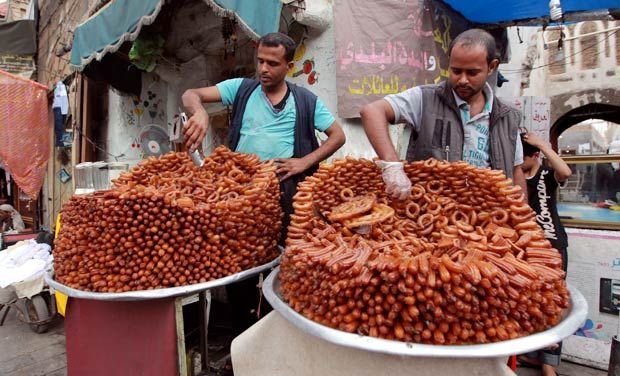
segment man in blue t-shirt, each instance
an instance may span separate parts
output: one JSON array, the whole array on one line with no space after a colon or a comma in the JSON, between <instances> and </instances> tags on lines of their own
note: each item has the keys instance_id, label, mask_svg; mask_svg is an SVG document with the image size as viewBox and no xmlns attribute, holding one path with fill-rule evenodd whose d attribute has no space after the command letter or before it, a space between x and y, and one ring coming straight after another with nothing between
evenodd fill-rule
<instances>
[{"instance_id":1,"label":"man in blue t-shirt","mask_svg":"<svg viewBox=\"0 0 620 376\"><path fill-rule=\"evenodd\" d=\"M304 108L305 114L297 114L299 107L297 92L303 91L303 95L313 95L308 91L285 81L286 74L293 65L295 42L283 33L270 33L260 38L257 50L257 65L258 83L245 100L237 144L228 146L239 152L256 154L263 160L274 159L278 165L278 174L282 180L303 173L331 155L345 143L345 135L333 116L316 96L314 108ZM220 102L234 107L235 99L245 79L238 78L224 81L214 86L187 90L183 95L183 105L192 115L183 129L186 146L191 150L195 150L205 137L209 123L209 117L201 103ZM328 139L305 155L295 155L295 130L299 117L309 118L315 129L326 134Z\"/></svg>"},{"instance_id":2,"label":"man in blue t-shirt","mask_svg":"<svg viewBox=\"0 0 620 376\"><path fill-rule=\"evenodd\" d=\"M232 120L230 125L228 145L232 150L245 153L255 153L263 160L273 159L277 165L277 173L280 179L282 195L281 202L284 213L282 242L285 236L292 208L292 198L296 191L297 183L316 171L319 162L329 157L345 143L345 134L319 98L308 90L287 82L285 78L289 69L293 66L295 43L290 37L281 33L271 33L264 36L259 40L257 50L257 70L258 80L243 79L239 78L224 81L214 86L187 90L182 97L185 108L192 114L183 129L186 147L191 150L196 149L205 137L209 122L209 117L202 104L210 102L222 102L227 105L232 105ZM315 129L327 135L327 139L319 145L316 138Z\"/></svg>"},{"instance_id":3,"label":"man in blue t-shirt","mask_svg":"<svg viewBox=\"0 0 620 376\"><path fill-rule=\"evenodd\" d=\"M316 171L319 162L330 156L346 142L344 132L320 100L309 91L285 81L288 70L293 67L293 59L296 46L291 38L281 33L269 33L259 40L257 50L257 70L258 80L234 79L224 81L214 86L187 90L182 97L184 107L192 114L183 129L186 147L190 150L196 149L205 137L209 123L209 117L202 103L221 102L232 107L228 146L238 152L257 154L263 160L272 159L276 162L281 191L281 204L284 213L280 244L284 242L292 208L292 198L296 191L297 183ZM251 278L247 283L242 282L228 286L227 291L234 308L233 312L237 327L249 326L257 317L248 313L257 306L255 288L257 281ZM326 133L327 139L319 145L314 130Z\"/></svg>"}]
</instances>

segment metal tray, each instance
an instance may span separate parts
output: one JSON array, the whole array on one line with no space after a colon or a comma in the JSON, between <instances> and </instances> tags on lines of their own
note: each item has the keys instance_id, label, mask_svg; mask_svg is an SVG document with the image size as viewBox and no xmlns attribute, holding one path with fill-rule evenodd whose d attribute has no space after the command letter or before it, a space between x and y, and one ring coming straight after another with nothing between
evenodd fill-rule
<instances>
[{"instance_id":1,"label":"metal tray","mask_svg":"<svg viewBox=\"0 0 620 376\"><path fill-rule=\"evenodd\" d=\"M329 342L340 345L374 352L405 356L430 357L485 358L514 355L536 350L555 344L574 333L585 321L587 314L587 303L581 292L569 285L568 287L571 297L570 305L564 318L559 324L545 331L516 339L485 344L467 345L431 345L405 342L382 339L345 332L322 325L306 318L292 309L280 296L280 284L277 278L279 271L279 266L268 276L263 285L263 291L266 298L274 309L294 325L303 331Z\"/></svg>"},{"instance_id":2,"label":"metal tray","mask_svg":"<svg viewBox=\"0 0 620 376\"><path fill-rule=\"evenodd\" d=\"M270 262L226 277L206 282L191 285L167 288L149 290L131 291L119 293L108 293L84 291L72 288L55 281L51 273L45 275L45 281L54 289L70 297L94 300L119 301L127 301L144 300L173 297L191 294L221 286L223 286L243 280L272 268L279 264L280 260L280 255L277 258Z\"/></svg>"}]
</instances>

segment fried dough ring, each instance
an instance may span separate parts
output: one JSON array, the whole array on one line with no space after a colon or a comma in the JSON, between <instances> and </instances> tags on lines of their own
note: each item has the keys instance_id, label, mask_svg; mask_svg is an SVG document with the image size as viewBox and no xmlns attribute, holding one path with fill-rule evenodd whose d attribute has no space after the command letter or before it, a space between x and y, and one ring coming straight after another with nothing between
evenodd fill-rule
<instances>
[{"instance_id":1,"label":"fried dough ring","mask_svg":"<svg viewBox=\"0 0 620 376\"><path fill-rule=\"evenodd\" d=\"M353 191L349 188L343 188L340 192L340 198L345 201L352 199L355 195Z\"/></svg>"},{"instance_id":2,"label":"fried dough ring","mask_svg":"<svg viewBox=\"0 0 620 376\"><path fill-rule=\"evenodd\" d=\"M330 221L340 221L350 219L365 213L371 210L376 201L376 197L373 193L368 195L358 196L333 208L329 215L327 216Z\"/></svg>"},{"instance_id":3,"label":"fried dough ring","mask_svg":"<svg viewBox=\"0 0 620 376\"><path fill-rule=\"evenodd\" d=\"M420 212L420 208L418 204L413 202L409 202L406 207L405 214L407 217L413 220L416 220Z\"/></svg>"},{"instance_id":4,"label":"fried dough ring","mask_svg":"<svg viewBox=\"0 0 620 376\"><path fill-rule=\"evenodd\" d=\"M349 228L355 228L366 225L370 225L381 222L385 221L394 216L394 209L387 205L379 204L375 204L372 209L372 213L353 219L344 221L345 226Z\"/></svg>"}]
</instances>

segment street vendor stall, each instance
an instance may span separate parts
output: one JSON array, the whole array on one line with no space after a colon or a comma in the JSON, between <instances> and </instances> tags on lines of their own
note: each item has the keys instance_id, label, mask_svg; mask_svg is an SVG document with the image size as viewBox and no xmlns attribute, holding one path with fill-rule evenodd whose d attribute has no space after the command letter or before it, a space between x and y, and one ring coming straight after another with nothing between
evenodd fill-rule
<instances>
[{"instance_id":1,"label":"street vendor stall","mask_svg":"<svg viewBox=\"0 0 620 376\"><path fill-rule=\"evenodd\" d=\"M527 337L492 344L461 346L435 346L376 339L343 332L325 327L303 317L282 301L278 279L278 268L266 280L264 286L265 295L276 311L270 314L250 329L235 339L232 346L235 374L239 376L250 375L257 376L278 374L315 375L321 374L338 375L376 375L380 374L399 375L515 375L506 365L506 360L509 355L537 349L557 342L573 333L581 324L587 312L587 306L583 297L576 289L570 289L573 299L570 311L561 324L547 331Z\"/></svg>"},{"instance_id":2,"label":"street vendor stall","mask_svg":"<svg viewBox=\"0 0 620 376\"><path fill-rule=\"evenodd\" d=\"M54 289L63 293L70 297L65 316L65 333L67 345L67 365L69 372L77 374L102 375L119 374L149 374L182 375L191 374L186 356L183 307L194 296L198 295L201 312L200 322L201 350L201 369L208 370L208 330L211 305L211 290L223 286L238 282L269 270L279 263L278 259L245 271L211 281L192 285L151 290L119 293L104 293L88 292L70 288L55 281L51 275L46 280Z\"/></svg>"},{"instance_id":3,"label":"street vendor stall","mask_svg":"<svg viewBox=\"0 0 620 376\"><path fill-rule=\"evenodd\" d=\"M201 369L207 370L207 332L210 311L211 289L235 283L268 270L278 263L279 250L277 244L280 227L279 187L273 162L260 162L256 156L234 153L221 146L197 167L186 153L169 153L158 159L150 158L129 171L121 173L111 189L74 196L63 208L54 256L54 273L47 276L47 281L53 288L70 297L65 313L68 373L99 375L145 373L150 374L188 374L182 310L189 297L198 294L200 309Z\"/></svg>"},{"instance_id":4,"label":"street vendor stall","mask_svg":"<svg viewBox=\"0 0 620 376\"><path fill-rule=\"evenodd\" d=\"M265 295L276 311L234 340L232 351L234 372L240 375L266 375L274 372L308 374L375 374L385 372L385 361L397 356L389 365L390 374L440 375L469 374L474 370L481 374L510 374L505 365L508 356L549 346L569 336L582 325L587 313L587 304L579 291L566 285L559 254L544 237L543 231L534 220L535 213L522 199L522 191L499 171L476 168L465 163L428 160L406 164L404 168L413 185L410 197L404 200L392 199L385 193L379 170L371 161L349 158L321 166L313 176L299 185L285 251L279 268L270 275L263 287Z\"/></svg>"}]
</instances>

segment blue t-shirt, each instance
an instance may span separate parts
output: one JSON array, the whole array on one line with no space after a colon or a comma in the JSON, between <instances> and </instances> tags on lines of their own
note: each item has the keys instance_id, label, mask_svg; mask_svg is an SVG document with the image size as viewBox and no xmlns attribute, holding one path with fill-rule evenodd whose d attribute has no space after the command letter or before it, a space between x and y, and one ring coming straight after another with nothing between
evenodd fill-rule
<instances>
[{"instance_id":1,"label":"blue t-shirt","mask_svg":"<svg viewBox=\"0 0 620 376\"><path fill-rule=\"evenodd\" d=\"M293 156L294 144L294 133L296 118L296 109L294 97L290 94L282 111L276 111L264 93L260 85L250 94L243 117L239 142L235 151L246 153L255 153L263 160L278 158L289 158ZM242 77L223 81L216 85L219 91L223 104L232 105L238 90L242 83ZM317 97L314 116L315 129L323 132L336 120Z\"/></svg>"}]
</instances>

